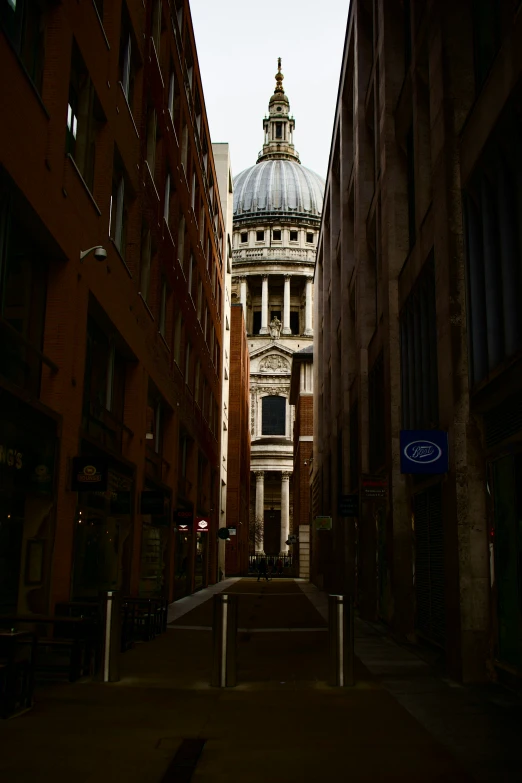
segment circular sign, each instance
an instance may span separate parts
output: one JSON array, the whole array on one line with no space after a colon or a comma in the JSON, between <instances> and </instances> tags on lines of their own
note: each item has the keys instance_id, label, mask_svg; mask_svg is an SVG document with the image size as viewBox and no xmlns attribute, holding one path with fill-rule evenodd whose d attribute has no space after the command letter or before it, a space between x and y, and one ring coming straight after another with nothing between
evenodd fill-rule
<instances>
[{"instance_id":1,"label":"circular sign","mask_svg":"<svg viewBox=\"0 0 522 783\"><path fill-rule=\"evenodd\" d=\"M228 528L224 527L226 528L220 528L218 531L218 538L222 540L227 540L229 537L229 532Z\"/></svg>"}]
</instances>

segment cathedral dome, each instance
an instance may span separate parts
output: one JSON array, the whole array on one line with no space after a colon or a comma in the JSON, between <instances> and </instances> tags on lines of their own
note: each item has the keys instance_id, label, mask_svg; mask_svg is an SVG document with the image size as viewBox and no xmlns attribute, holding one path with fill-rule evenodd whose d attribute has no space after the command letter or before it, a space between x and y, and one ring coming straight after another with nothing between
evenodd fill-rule
<instances>
[{"instance_id":1,"label":"cathedral dome","mask_svg":"<svg viewBox=\"0 0 522 783\"><path fill-rule=\"evenodd\" d=\"M240 173L234 180L234 221L240 221L265 217L271 219L287 217L320 218L322 209L325 183L321 177L295 160L287 159L266 159Z\"/></svg>"}]
</instances>

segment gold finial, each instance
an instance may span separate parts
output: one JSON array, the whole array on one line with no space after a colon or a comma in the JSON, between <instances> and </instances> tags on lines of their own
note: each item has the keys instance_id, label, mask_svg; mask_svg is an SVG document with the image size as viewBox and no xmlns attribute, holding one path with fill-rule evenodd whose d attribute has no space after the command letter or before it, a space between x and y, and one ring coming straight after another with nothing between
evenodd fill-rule
<instances>
[{"instance_id":1,"label":"gold finial","mask_svg":"<svg viewBox=\"0 0 522 783\"><path fill-rule=\"evenodd\" d=\"M279 56L278 61L278 71L275 76L276 82L275 93L280 93L284 94L284 90L282 84L284 77L281 71L281 59Z\"/></svg>"}]
</instances>

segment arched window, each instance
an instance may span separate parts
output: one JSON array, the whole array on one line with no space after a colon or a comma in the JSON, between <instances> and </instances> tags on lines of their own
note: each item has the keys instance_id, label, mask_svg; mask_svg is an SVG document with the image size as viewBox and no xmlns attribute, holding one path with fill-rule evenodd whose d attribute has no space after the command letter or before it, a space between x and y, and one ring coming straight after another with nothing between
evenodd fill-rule
<instances>
[{"instance_id":1,"label":"arched window","mask_svg":"<svg viewBox=\"0 0 522 783\"><path fill-rule=\"evenodd\" d=\"M286 435L286 398L279 396L267 396L262 398L262 435Z\"/></svg>"}]
</instances>

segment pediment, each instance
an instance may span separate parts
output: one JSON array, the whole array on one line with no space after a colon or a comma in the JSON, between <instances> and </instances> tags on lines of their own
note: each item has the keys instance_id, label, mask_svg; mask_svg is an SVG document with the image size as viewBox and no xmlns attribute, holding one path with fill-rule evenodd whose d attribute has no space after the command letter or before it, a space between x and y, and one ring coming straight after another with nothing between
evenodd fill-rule
<instances>
[{"instance_id":1,"label":"pediment","mask_svg":"<svg viewBox=\"0 0 522 783\"><path fill-rule=\"evenodd\" d=\"M273 342L252 350L250 354L250 359L256 359L265 355L272 354L274 353L291 358L295 352L277 341Z\"/></svg>"}]
</instances>

